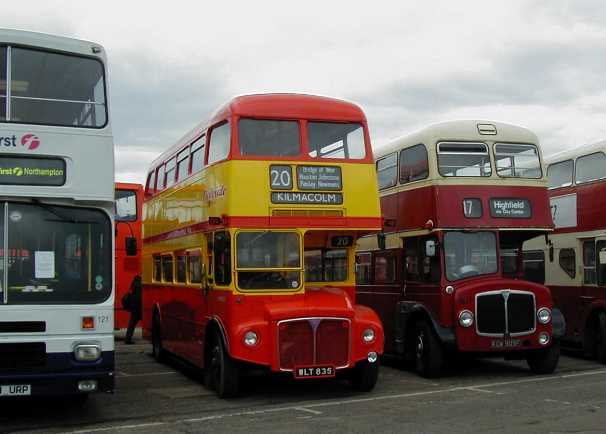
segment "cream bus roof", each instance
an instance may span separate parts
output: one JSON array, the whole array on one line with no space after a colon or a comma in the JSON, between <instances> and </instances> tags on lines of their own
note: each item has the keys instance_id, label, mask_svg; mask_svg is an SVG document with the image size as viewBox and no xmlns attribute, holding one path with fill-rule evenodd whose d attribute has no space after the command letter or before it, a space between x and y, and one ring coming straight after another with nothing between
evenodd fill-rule
<instances>
[{"instance_id":1,"label":"cream bus roof","mask_svg":"<svg viewBox=\"0 0 606 434\"><path fill-rule=\"evenodd\" d=\"M516 142L527 143L538 145L538 137L531 131L523 127L505 123L485 120L455 120L429 125L414 133L399 137L379 147L375 153L375 159L379 159L383 156L402 149L422 143L428 147L428 151L434 148L437 141L442 141L454 140L461 141L510 141L515 140ZM479 125L493 125L496 129L496 134L481 134L479 130Z\"/></svg>"},{"instance_id":2,"label":"cream bus roof","mask_svg":"<svg viewBox=\"0 0 606 434\"><path fill-rule=\"evenodd\" d=\"M28 31L0 28L0 43L30 46L44 48L55 51L62 51L96 57L105 60L105 51L101 45L93 42L66 37L42 33Z\"/></svg>"},{"instance_id":3,"label":"cream bus roof","mask_svg":"<svg viewBox=\"0 0 606 434\"><path fill-rule=\"evenodd\" d=\"M578 146L555 153L545 157L545 161L547 165L557 162L576 158L583 155L586 155L598 152L606 152L606 139L598 142L590 144L582 145Z\"/></svg>"}]
</instances>

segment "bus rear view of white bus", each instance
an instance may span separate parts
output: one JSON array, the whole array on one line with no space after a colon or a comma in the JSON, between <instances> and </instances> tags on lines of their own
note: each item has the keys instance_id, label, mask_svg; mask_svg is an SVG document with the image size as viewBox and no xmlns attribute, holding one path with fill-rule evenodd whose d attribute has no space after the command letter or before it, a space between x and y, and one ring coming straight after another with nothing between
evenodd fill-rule
<instances>
[{"instance_id":1,"label":"bus rear view of white bus","mask_svg":"<svg viewBox=\"0 0 606 434\"><path fill-rule=\"evenodd\" d=\"M0 399L9 396L72 394L85 397L92 392L112 392L114 387L113 303L114 299L113 258L114 244L113 225L114 175L113 143L108 109L105 49L95 43L37 33L0 29Z\"/></svg>"}]
</instances>

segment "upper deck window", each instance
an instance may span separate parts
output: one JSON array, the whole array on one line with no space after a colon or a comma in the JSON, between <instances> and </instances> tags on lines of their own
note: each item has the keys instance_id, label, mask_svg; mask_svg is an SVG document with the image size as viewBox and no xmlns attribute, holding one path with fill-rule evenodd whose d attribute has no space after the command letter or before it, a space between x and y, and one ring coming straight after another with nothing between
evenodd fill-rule
<instances>
[{"instance_id":1,"label":"upper deck window","mask_svg":"<svg viewBox=\"0 0 606 434\"><path fill-rule=\"evenodd\" d=\"M300 154L300 136L299 125L298 121L276 120L240 119L238 123L238 128L240 152L242 155L267 156L296 156Z\"/></svg>"},{"instance_id":2,"label":"upper deck window","mask_svg":"<svg viewBox=\"0 0 606 434\"><path fill-rule=\"evenodd\" d=\"M181 181L187 177L189 170L189 147L179 153L177 159L177 182Z\"/></svg>"},{"instance_id":3,"label":"upper deck window","mask_svg":"<svg viewBox=\"0 0 606 434\"><path fill-rule=\"evenodd\" d=\"M20 123L101 128L107 123L107 116L103 64L97 59L24 48L4 47L0 51L0 103L3 107L0 111L0 120Z\"/></svg>"},{"instance_id":4,"label":"upper deck window","mask_svg":"<svg viewBox=\"0 0 606 434\"><path fill-rule=\"evenodd\" d=\"M394 186L397 180L397 154L395 153L378 160L376 164L377 166L377 173L378 177L379 189L383 189Z\"/></svg>"},{"instance_id":5,"label":"upper deck window","mask_svg":"<svg viewBox=\"0 0 606 434\"><path fill-rule=\"evenodd\" d=\"M547 172L549 188L555 188L564 187L572 185L573 171L573 160L567 160L552 164L548 167Z\"/></svg>"},{"instance_id":6,"label":"upper deck window","mask_svg":"<svg viewBox=\"0 0 606 434\"><path fill-rule=\"evenodd\" d=\"M229 123L225 123L212 129L210 139L208 160L208 164L223 160L229 155L230 145L230 127Z\"/></svg>"},{"instance_id":7,"label":"upper deck window","mask_svg":"<svg viewBox=\"0 0 606 434\"><path fill-rule=\"evenodd\" d=\"M364 159L366 154L363 125L356 123L309 122L307 127L309 150L309 155L314 158L333 158Z\"/></svg>"},{"instance_id":8,"label":"upper deck window","mask_svg":"<svg viewBox=\"0 0 606 434\"><path fill-rule=\"evenodd\" d=\"M491 175L491 170L490 159L487 146L483 143L447 142L438 143L438 163L439 173L443 176L450 177L455 176L480 177L487 177Z\"/></svg>"},{"instance_id":9,"label":"upper deck window","mask_svg":"<svg viewBox=\"0 0 606 434\"><path fill-rule=\"evenodd\" d=\"M576 183L580 184L581 183L589 182L601 179L606 178L606 157L603 152L597 152L595 153L579 157L576 162L576 169L575 173Z\"/></svg>"},{"instance_id":10,"label":"upper deck window","mask_svg":"<svg viewBox=\"0 0 606 434\"><path fill-rule=\"evenodd\" d=\"M192 159L191 168L191 174L196 173L200 171L204 165L205 138L204 134L192 144L191 151L191 161Z\"/></svg>"},{"instance_id":11,"label":"upper deck window","mask_svg":"<svg viewBox=\"0 0 606 434\"><path fill-rule=\"evenodd\" d=\"M542 175L538 151L536 146L529 144L513 144L497 143L495 146L495 162L497 174L502 177L530 178L539 179Z\"/></svg>"},{"instance_id":12,"label":"upper deck window","mask_svg":"<svg viewBox=\"0 0 606 434\"><path fill-rule=\"evenodd\" d=\"M400 151L399 177L401 183L406 183L424 179L428 177L429 170L427 150L423 144L420 144Z\"/></svg>"},{"instance_id":13,"label":"upper deck window","mask_svg":"<svg viewBox=\"0 0 606 434\"><path fill-rule=\"evenodd\" d=\"M115 221L137 221L137 202L136 191L132 190L115 190Z\"/></svg>"},{"instance_id":14,"label":"upper deck window","mask_svg":"<svg viewBox=\"0 0 606 434\"><path fill-rule=\"evenodd\" d=\"M176 162L175 158L171 158L166 164L165 169L165 182L164 184L166 188L171 186L176 183L175 182Z\"/></svg>"}]
</instances>

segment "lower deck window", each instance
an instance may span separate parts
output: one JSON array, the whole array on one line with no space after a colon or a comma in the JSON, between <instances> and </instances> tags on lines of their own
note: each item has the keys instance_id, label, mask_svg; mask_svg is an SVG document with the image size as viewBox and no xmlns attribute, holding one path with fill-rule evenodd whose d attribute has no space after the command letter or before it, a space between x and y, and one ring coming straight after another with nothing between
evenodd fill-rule
<instances>
[{"instance_id":1,"label":"lower deck window","mask_svg":"<svg viewBox=\"0 0 606 434\"><path fill-rule=\"evenodd\" d=\"M347 266L347 250L343 249L319 249L315 250L309 250L305 251L305 271L306 281L311 282L334 282L347 280L348 269Z\"/></svg>"}]
</instances>

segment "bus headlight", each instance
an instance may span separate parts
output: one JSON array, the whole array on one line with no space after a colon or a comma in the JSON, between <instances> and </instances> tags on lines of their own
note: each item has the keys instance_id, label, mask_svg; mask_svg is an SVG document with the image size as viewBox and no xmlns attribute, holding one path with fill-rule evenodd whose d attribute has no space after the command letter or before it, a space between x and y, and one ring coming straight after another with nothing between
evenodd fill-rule
<instances>
[{"instance_id":1,"label":"bus headlight","mask_svg":"<svg viewBox=\"0 0 606 434\"><path fill-rule=\"evenodd\" d=\"M551 310L547 308L542 308L538 310L537 315L538 321L542 324L548 324L551 320Z\"/></svg>"},{"instance_id":2,"label":"bus headlight","mask_svg":"<svg viewBox=\"0 0 606 434\"><path fill-rule=\"evenodd\" d=\"M101 350L98 345L86 344L82 344L76 346L74 350L74 356L77 361L81 361L90 362L98 360L101 356Z\"/></svg>"},{"instance_id":3,"label":"bus headlight","mask_svg":"<svg viewBox=\"0 0 606 434\"><path fill-rule=\"evenodd\" d=\"M474 316L472 312L468 310L464 310L460 312L459 317L459 324L463 327L467 328L473 325L474 320Z\"/></svg>"},{"instance_id":4,"label":"bus headlight","mask_svg":"<svg viewBox=\"0 0 606 434\"><path fill-rule=\"evenodd\" d=\"M548 333L544 333L544 332L539 335L538 340L541 345L547 345L550 341L550 337Z\"/></svg>"},{"instance_id":5,"label":"bus headlight","mask_svg":"<svg viewBox=\"0 0 606 434\"><path fill-rule=\"evenodd\" d=\"M244 338L243 340L245 345L251 347L256 345L258 341L258 337L256 333L253 331L249 331L245 333Z\"/></svg>"},{"instance_id":6,"label":"bus headlight","mask_svg":"<svg viewBox=\"0 0 606 434\"><path fill-rule=\"evenodd\" d=\"M374 341L375 339L375 333L373 329L372 328L368 328L364 330L362 337L364 342L366 343L370 343Z\"/></svg>"}]
</instances>

